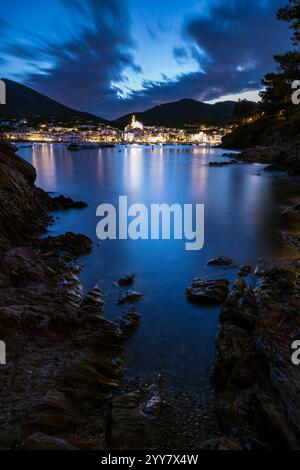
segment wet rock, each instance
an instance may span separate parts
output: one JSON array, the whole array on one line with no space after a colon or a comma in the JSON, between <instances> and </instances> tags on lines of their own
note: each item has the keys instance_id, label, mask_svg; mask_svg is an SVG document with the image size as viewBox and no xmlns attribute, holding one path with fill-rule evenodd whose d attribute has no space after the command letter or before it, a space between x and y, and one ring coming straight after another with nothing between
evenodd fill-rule
<instances>
[{"instance_id":1,"label":"wet rock","mask_svg":"<svg viewBox=\"0 0 300 470\"><path fill-rule=\"evenodd\" d=\"M187 288L186 294L188 299L194 302L201 304L218 304L224 302L228 294L228 290L229 282L225 279L210 280L198 278L194 279L190 288Z\"/></svg>"},{"instance_id":2,"label":"wet rock","mask_svg":"<svg viewBox=\"0 0 300 470\"><path fill-rule=\"evenodd\" d=\"M248 265L242 265L240 268L238 275L242 277L245 277L252 273L252 267Z\"/></svg>"},{"instance_id":3,"label":"wet rock","mask_svg":"<svg viewBox=\"0 0 300 470\"><path fill-rule=\"evenodd\" d=\"M126 274L119 279L118 284L121 286L131 285L134 281L135 278L135 274Z\"/></svg>"},{"instance_id":4,"label":"wet rock","mask_svg":"<svg viewBox=\"0 0 300 470\"><path fill-rule=\"evenodd\" d=\"M40 432L38 432L31 435L24 441L22 445L22 449L27 450L77 450L77 448L67 443L65 440L51 436L45 434Z\"/></svg>"},{"instance_id":5,"label":"wet rock","mask_svg":"<svg viewBox=\"0 0 300 470\"><path fill-rule=\"evenodd\" d=\"M90 253L92 249L92 242L87 236L71 232L67 232L66 234L56 237L48 237L40 240L39 244L43 250L59 252L65 252L70 254L75 257L79 257Z\"/></svg>"},{"instance_id":6,"label":"wet rock","mask_svg":"<svg viewBox=\"0 0 300 470\"><path fill-rule=\"evenodd\" d=\"M86 203L82 201L75 201L71 198L60 195L60 196L52 198L51 197L50 204L50 210L57 211L61 210L78 209L82 209L88 207Z\"/></svg>"},{"instance_id":7,"label":"wet rock","mask_svg":"<svg viewBox=\"0 0 300 470\"><path fill-rule=\"evenodd\" d=\"M139 292L129 290L125 292L119 294L119 297L117 301L118 304L121 305L125 303L132 302L139 300L142 296Z\"/></svg>"},{"instance_id":8,"label":"wet rock","mask_svg":"<svg viewBox=\"0 0 300 470\"><path fill-rule=\"evenodd\" d=\"M226 256L219 256L219 257L209 260L207 264L209 265L207 266L212 266L229 267L234 267L235 265L234 261L230 258Z\"/></svg>"}]
</instances>

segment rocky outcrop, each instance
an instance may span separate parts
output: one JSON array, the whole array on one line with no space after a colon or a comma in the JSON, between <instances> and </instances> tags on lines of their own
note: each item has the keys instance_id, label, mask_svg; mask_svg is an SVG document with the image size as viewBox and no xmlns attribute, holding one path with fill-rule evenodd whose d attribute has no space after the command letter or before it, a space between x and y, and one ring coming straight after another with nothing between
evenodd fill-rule
<instances>
[{"instance_id":1,"label":"rocky outcrop","mask_svg":"<svg viewBox=\"0 0 300 470\"><path fill-rule=\"evenodd\" d=\"M87 207L86 203L82 201L75 201L71 198L61 195L56 197L51 198L50 203L50 209L54 211L64 210L75 209L83 209Z\"/></svg>"},{"instance_id":2,"label":"rocky outcrop","mask_svg":"<svg viewBox=\"0 0 300 470\"><path fill-rule=\"evenodd\" d=\"M216 353L212 378L217 395L219 419L224 432L229 439L240 438L243 448L254 449L277 448L299 448L300 442L300 381L298 368L291 363L291 345L300 335L299 302L300 289L299 276L285 268L269 267L264 271L260 262L260 266L256 271L258 275L256 285L254 289L240 279L235 283L222 309L221 316L221 329L217 338Z\"/></svg>"},{"instance_id":3,"label":"rocky outcrop","mask_svg":"<svg viewBox=\"0 0 300 470\"><path fill-rule=\"evenodd\" d=\"M291 174L300 174L300 138L299 134L300 122L300 117L299 112L285 118L279 116L275 117L265 117L249 125L242 126L222 139L222 146L226 148L237 149L243 150L240 155L235 154L229 155L233 158L246 163L259 163L268 164L270 170L277 170L286 171Z\"/></svg>"}]
</instances>

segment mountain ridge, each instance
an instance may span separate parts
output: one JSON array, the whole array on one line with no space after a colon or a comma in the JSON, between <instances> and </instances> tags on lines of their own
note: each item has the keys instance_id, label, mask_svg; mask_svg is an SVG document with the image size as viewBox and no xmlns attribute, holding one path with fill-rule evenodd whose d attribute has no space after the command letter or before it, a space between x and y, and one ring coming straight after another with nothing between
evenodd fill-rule
<instances>
[{"instance_id":1,"label":"mountain ridge","mask_svg":"<svg viewBox=\"0 0 300 470\"><path fill-rule=\"evenodd\" d=\"M107 123L110 122L103 118L81 111L76 110L62 104L57 101L50 98L43 94L38 92L27 86L5 78L3 80L6 85L6 104L0 106L0 117L11 117L11 116L27 118L41 116L46 117L58 116L70 117L77 117L82 119L91 120Z\"/></svg>"},{"instance_id":2,"label":"mountain ridge","mask_svg":"<svg viewBox=\"0 0 300 470\"><path fill-rule=\"evenodd\" d=\"M153 107L142 112L132 113L127 114L115 120L114 124L119 127L125 127L130 121L132 116L135 115L137 119L142 121L146 125L176 126L181 125L189 125L202 124L210 122L218 122L234 120L234 110L237 103L236 101L224 101L213 104L204 103L190 98L186 98L180 100L162 104Z\"/></svg>"}]
</instances>

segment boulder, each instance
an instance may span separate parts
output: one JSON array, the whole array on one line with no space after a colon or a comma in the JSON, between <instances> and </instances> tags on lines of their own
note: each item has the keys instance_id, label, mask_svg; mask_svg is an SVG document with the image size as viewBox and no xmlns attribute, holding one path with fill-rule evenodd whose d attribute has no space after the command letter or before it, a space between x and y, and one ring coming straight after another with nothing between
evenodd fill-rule
<instances>
[{"instance_id":1,"label":"boulder","mask_svg":"<svg viewBox=\"0 0 300 470\"><path fill-rule=\"evenodd\" d=\"M222 303L227 299L228 293L229 281L225 279L210 280L198 278L193 280L191 287L187 288L186 294L188 299L193 302L201 304L218 304Z\"/></svg>"},{"instance_id":2,"label":"boulder","mask_svg":"<svg viewBox=\"0 0 300 470\"><path fill-rule=\"evenodd\" d=\"M230 258L222 255L216 258L214 258L208 261L208 266L212 266L229 267L234 267L235 265L234 261Z\"/></svg>"},{"instance_id":3,"label":"boulder","mask_svg":"<svg viewBox=\"0 0 300 470\"><path fill-rule=\"evenodd\" d=\"M119 279L118 284L121 286L131 285L134 281L135 278L135 274L126 274Z\"/></svg>"},{"instance_id":4,"label":"boulder","mask_svg":"<svg viewBox=\"0 0 300 470\"><path fill-rule=\"evenodd\" d=\"M118 304L121 305L125 303L131 302L139 300L142 296L139 292L129 290L127 291L119 294L119 297L117 301Z\"/></svg>"}]
</instances>

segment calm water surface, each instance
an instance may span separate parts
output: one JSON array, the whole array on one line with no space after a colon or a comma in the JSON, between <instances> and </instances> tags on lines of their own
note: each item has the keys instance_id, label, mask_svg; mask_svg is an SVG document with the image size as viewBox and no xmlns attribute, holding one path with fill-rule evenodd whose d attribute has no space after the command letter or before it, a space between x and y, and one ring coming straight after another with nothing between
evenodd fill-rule
<instances>
[{"instance_id":1,"label":"calm water surface","mask_svg":"<svg viewBox=\"0 0 300 470\"><path fill-rule=\"evenodd\" d=\"M34 165L38 173L37 184L45 190L87 201L89 208L79 211L70 211L56 214L59 218L50 228L51 234L58 234L70 230L88 235L95 241L93 254L83 259L84 269L80 277L87 291L96 284L104 288L106 306L106 317L116 319L127 309L114 304L118 291L112 284L122 275L132 271L137 275L134 288L143 294L143 299L136 304L142 315L141 324L129 347L128 373L141 376L154 376L162 371L169 381L185 388L198 390L208 384L214 350L215 337L218 329L219 308L195 306L186 301L185 290L195 276L224 276L233 281L238 270L224 270L206 266L210 258L223 254L231 257L239 264L255 264L259 257L267 255L279 259L290 254L283 245L279 231L286 222L280 212L285 204L297 199L299 181L264 172L261 165L236 165L218 168L208 166L208 162L223 160L222 150L193 147L139 147L76 151L71 152L61 145L35 145L31 148L21 148L18 153ZM120 195L128 195L129 203L143 203L149 205L155 203L194 203L205 204L205 247L201 252L185 252L184 241L104 241L97 245L96 230L96 207L103 202L117 204Z\"/></svg>"}]
</instances>

